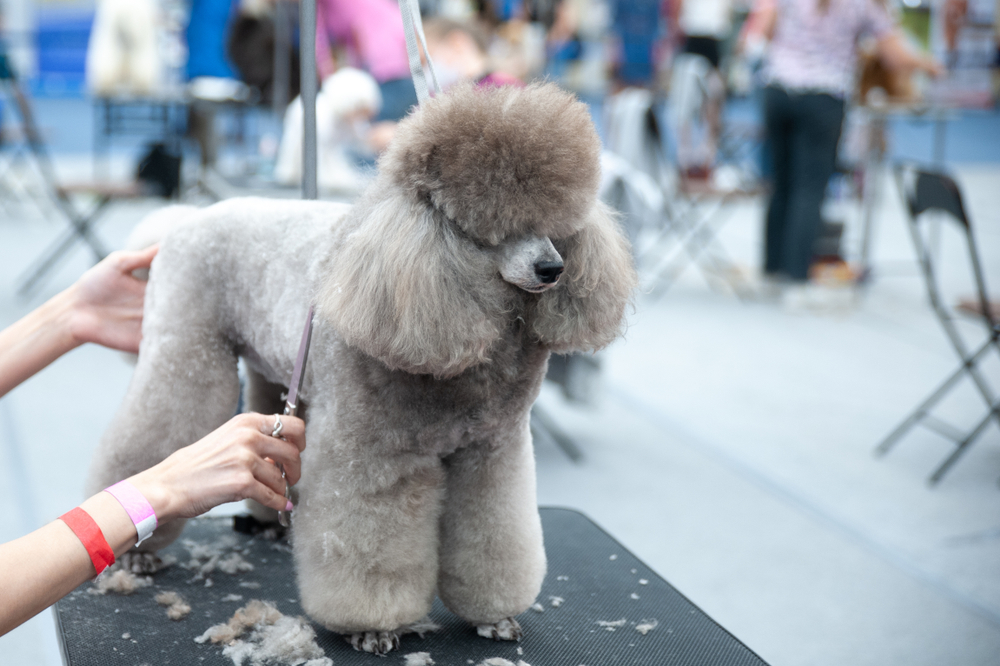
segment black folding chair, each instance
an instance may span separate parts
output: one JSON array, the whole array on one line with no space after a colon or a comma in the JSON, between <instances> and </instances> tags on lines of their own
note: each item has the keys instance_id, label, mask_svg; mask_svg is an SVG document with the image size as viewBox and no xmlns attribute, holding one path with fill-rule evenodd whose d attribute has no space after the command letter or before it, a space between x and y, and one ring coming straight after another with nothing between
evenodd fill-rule
<instances>
[{"instance_id":1,"label":"black folding chair","mask_svg":"<svg viewBox=\"0 0 1000 666\"><path fill-rule=\"evenodd\" d=\"M919 424L938 433L957 446L929 478L931 484L936 484L986 428L992 417L1000 427L1000 405L979 367L989 349L995 349L1000 355L1000 327L991 310L974 237L958 186L953 179L944 174L922 170L910 165L897 165L895 172L898 187L903 194L909 215L909 227L926 284L930 303L961 360L961 365L889 435L876 447L876 456L886 454L912 426ZM943 304L935 269L935 261L921 228L928 211L938 211L956 222L967 240L971 267L986 327L986 340L972 352L957 329L953 312ZM931 411L965 375L971 379L986 404L988 412L970 431L964 431L934 416Z\"/></svg>"},{"instance_id":2,"label":"black folding chair","mask_svg":"<svg viewBox=\"0 0 1000 666\"><path fill-rule=\"evenodd\" d=\"M32 156L48 196L68 222L68 229L47 248L19 281L18 293L23 295L32 291L46 274L80 241L88 246L97 262L107 256L107 250L94 232L94 226L110 204L116 201L139 198L154 194L171 197L176 186L169 193L155 188L150 189L150 181L155 179L152 174L148 177L140 173L138 180L120 183L100 182L65 184L58 179L50 154L35 120L31 102L10 64L0 42L0 91L11 99L20 118L26 146L24 153ZM75 203L73 198L78 195L94 197L94 204L88 209L83 209ZM178 157L173 165L179 179L180 162Z\"/></svg>"}]
</instances>

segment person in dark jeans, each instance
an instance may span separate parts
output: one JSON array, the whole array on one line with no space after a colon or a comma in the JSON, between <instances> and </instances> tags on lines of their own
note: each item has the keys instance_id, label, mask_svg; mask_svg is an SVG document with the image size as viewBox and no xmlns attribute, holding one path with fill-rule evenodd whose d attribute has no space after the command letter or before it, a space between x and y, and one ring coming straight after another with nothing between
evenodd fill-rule
<instances>
[{"instance_id":1,"label":"person in dark jeans","mask_svg":"<svg viewBox=\"0 0 1000 666\"><path fill-rule=\"evenodd\" d=\"M942 71L936 62L911 51L894 26L883 0L757 0L752 19L753 30L771 41L765 71L764 115L768 141L772 155L774 187L767 215L764 270L767 277L805 285L808 279L814 244L821 226L820 208L829 178L833 173L847 96L850 92L855 64L857 40L865 34L875 38L878 54L886 68L908 72L919 69L935 75Z\"/></svg>"},{"instance_id":2,"label":"person in dark jeans","mask_svg":"<svg viewBox=\"0 0 1000 666\"><path fill-rule=\"evenodd\" d=\"M767 214L765 242L765 274L782 275L794 281L806 281L812 257L812 249L821 228L820 209L829 179L834 173L837 149L845 112L845 100L823 93L806 93L790 92L778 86L768 86L764 92L764 110L765 124L773 161L773 190Z\"/></svg>"}]
</instances>

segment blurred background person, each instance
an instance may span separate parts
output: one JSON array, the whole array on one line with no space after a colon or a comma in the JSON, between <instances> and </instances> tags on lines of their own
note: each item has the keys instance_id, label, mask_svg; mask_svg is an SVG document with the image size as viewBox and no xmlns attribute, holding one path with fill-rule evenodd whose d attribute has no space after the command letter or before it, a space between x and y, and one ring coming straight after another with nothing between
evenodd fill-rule
<instances>
[{"instance_id":1,"label":"blurred background person","mask_svg":"<svg viewBox=\"0 0 1000 666\"><path fill-rule=\"evenodd\" d=\"M395 121L405 116L411 107L418 103L410 76L402 20L396 0L317 0L317 32L316 45L317 71L322 81L333 75L339 65L347 65L365 70L375 78L379 85L382 98L382 107L377 119ZM337 63L331 43L344 53L346 62Z\"/></svg>"},{"instance_id":2,"label":"blurred background person","mask_svg":"<svg viewBox=\"0 0 1000 666\"><path fill-rule=\"evenodd\" d=\"M434 64L438 80L443 90L460 81L474 81L480 85L523 85L522 80L513 74L496 68L489 54L489 38L486 29L477 24L465 21L459 21L441 17L436 17L427 20L424 24L429 53Z\"/></svg>"},{"instance_id":3,"label":"blurred background person","mask_svg":"<svg viewBox=\"0 0 1000 666\"><path fill-rule=\"evenodd\" d=\"M853 86L858 38L868 34L876 40L878 56L887 69L904 72L923 71L937 76L941 67L933 60L910 51L880 0L766 0L766 4L757 8L756 24L762 35L770 41L764 72L764 122L772 159L773 188L766 216L764 278L772 286L792 285L785 295L787 305L807 305L820 294L808 288L809 271L813 256L813 247L821 226L820 209L829 180L834 172L837 149L845 112L845 101Z\"/></svg>"},{"instance_id":4,"label":"blurred background person","mask_svg":"<svg viewBox=\"0 0 1000 666\"><path fill-rule=\"evenodd\" d=\"M681 46L672 68L668 115L676 142L678 167L687 178L709 178L715 157L717 143L721 128L721 115L726 93L725 83L720 70L723 43L732 31L732 0L672 0L669 14L680 38Z\"/></svg>"},{"instance_id":5,"label":"blurred background person","mask_svg":"<svg viewBox=\"0 0 1000 666\"><path fill-rule=\"evenodd\" d=\"M611 0L612 25L611 32L616 43L616 55L613 59L614 79L616 88L632 86L650 86L653 82L656 72L655 49L663 33L661 21L662 6L658 0Z\"/></svg>"}]
</instances>

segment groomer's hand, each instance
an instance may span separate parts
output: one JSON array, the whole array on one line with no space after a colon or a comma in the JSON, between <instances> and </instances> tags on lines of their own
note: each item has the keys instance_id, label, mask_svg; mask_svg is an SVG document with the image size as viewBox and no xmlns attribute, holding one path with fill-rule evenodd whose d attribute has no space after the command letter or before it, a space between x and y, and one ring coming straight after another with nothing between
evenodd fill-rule
<instances>
[{"instance_id":1,"label":"groomer's hand","mask_svg":"<svg viewBox=\"0 0 1000 666\"><path fill-rule=\"evenodd\" d=\"M146 282L133 276L132 271L149 267L158 250L158 246L154 245L147 249L135 252L118 251L111 254L84 274L65 294L71 305L71 312L69 321L70 333L77 344L92 342L123 351L137 353L139 348Z\"/></svg>"},{"instance_id":2,"label":"groomer's hand","mask_svg":"<svg viewBox=\"0 0 1000 666\"><path fill-rule=\"evenodd\" d=\"M305 449L304 421L292 416L281 416L283 439L271 437L276 416L250 413L239 415L199 441L178 451L159 464L131 478L131 482L147 499L153 507L161 524L178 517L195 517L220 504L249 498L276 510L292 510L284 495L285 482L273 461L283 464L289 484L295 484L300 478L300 452Z\"/></svg>"}]
</instances>

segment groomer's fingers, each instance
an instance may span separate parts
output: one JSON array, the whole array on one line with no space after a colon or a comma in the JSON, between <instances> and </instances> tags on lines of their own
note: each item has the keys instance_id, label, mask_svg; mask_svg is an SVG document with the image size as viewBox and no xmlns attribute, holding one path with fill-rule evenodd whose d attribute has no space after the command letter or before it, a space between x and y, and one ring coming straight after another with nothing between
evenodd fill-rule
<instances>
[{"instance_id":1,"label":"groomer's fingers","mask_svg":"<svg viewBox=\"0 0 1000 666\"><path fill-rule=\"evenodd\" d=\"M283 511L287 510L289 502L286 498L261 482L257 481L249 485L245 490L245 498L252 499L263 505L279 511Z\"/></svg>"},{"instance_id":2,"label":"groomer's fingers","mask_svg":"<svg viewBox=\"0 0 1000 666\"><path fill-rule=\"evenodd\" d=\"M255 434L251 446L254 452L262 458L269 458L273 461L283 465L289 483L293 485L298 482L301 472L301 464L299 450L293 443L265 435Z\"/></svg>"},{"instance_id":3,"label":"groomer's fingers","mask_svg":"<svg viewBox=\"0 0 1000 666\"><path fill-rule=\"evenodd\" d=\"M257 430L266 436L270 436L274 429L276 417L280 418L281 426L280 437L291 443L301 452L305 447L305 426L303 420L297 417L286 415L262 414L250 413L245 415L249 422L253 422Z\"/></svg>"},{"instance_id":4,"label":"groomer's fingers","mask_svg":"<svg viewBox=\"0 0 1000 666\"><path fill-rule=\"evenodd\" d=\"M251 472L257 481L267 486L276 492L283 495L285 491L286 479L282 477L281 471L273 464L266 459L257 457L251 468ZM291 483L290 477L287 483Z\"/></svg>"},{"instance_id":5,"label":"groomer's fingers","mask_svg":"<svg viewBox=\"0 0 1000 666\"><path fill-rule=\"evenodd\" d=\"M130 273L135 270L143 268L149 268L160 247L156 244L142 250L132 252L128 251L120 251L112 254L117 255L116 262L120 270L124 273Z\"/></svg>"}]
</instances>

